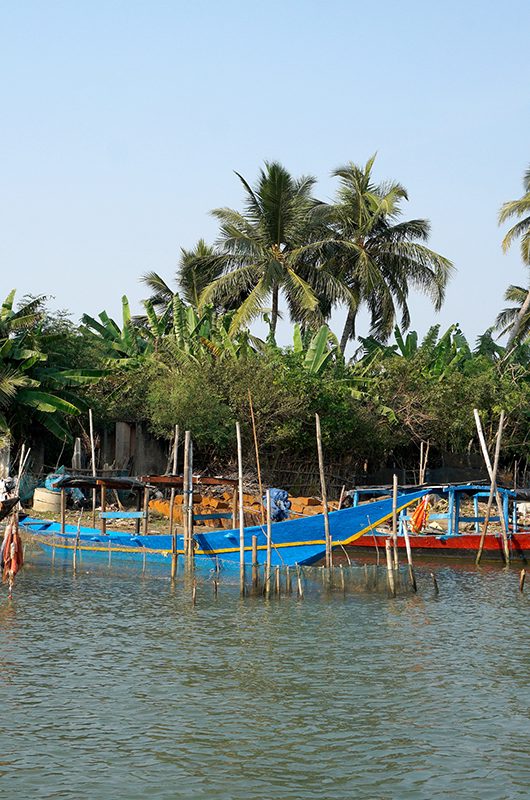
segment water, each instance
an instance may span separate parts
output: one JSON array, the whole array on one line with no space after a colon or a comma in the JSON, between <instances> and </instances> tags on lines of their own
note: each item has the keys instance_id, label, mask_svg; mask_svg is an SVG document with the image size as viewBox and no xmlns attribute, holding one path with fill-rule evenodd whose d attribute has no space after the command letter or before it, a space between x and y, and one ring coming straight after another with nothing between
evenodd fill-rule
<instances>
[{"instance_id":1,"label":"water","mask_svg":"<svg viewBox=\"0 0 530 800\"><path fill-rule=\"evenodd\" d=\"M427 570L419 572L419 596L390 599L382 594L346 596L240 600L236 587L222 585L216 601L210 586L198 585L197 606L191 604L189 587L172 589L163 571L142 579L138 571L98 568L76 574L34 558L17 580L14 600L8 604L4 587L0 607L0 692L1 698L0 797L134 800L186 798L241 800L326 798L383 800L401 798L528 798L530 791L530 727L527 692L530 661L527 624L530 598L517 592L517 572L449 567L437 568L440 595L435 597Z\"/></svg>"}]
</instances>

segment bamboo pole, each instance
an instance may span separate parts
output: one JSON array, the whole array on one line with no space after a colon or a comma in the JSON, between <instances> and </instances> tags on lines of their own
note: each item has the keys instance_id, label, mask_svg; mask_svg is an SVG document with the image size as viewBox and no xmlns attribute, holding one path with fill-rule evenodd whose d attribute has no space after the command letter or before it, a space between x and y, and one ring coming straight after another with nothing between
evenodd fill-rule
<instances>
[{"instance_id":1,"label":"bamboo pole","mask_svg":"<svg viewBox=\"0 0 530 800\"><path fill-rule=\"evenodd\" d=\"M188 541L188 522L189 484L189 462L190 440L191 435L189 430L185 431L184 448L183 482L183 504L182 508L183 516L184 544L184 551L185 557L187 560L189 554Z\"/></svg>"},{"instance_id":2,"label":"bamboo pole","mask_svg":"<svg viewBox=\"0 0 530 800\"><path fill-rule=\"evenodd\" d=\"M433 583L433 587L436 595L440 594L439 593L439 588L437 580L435 574L432 572L430 572Z\"/></svg>"},{"instance_id":3,"label":"bamboo pole","mask_svg":"<svg viewBox=\"0 0 530 800\"><path fill-rule=\"evenodd\" d=\"M392 596L396 595L395 577L392 558L392 547L390 539L386 539L385 542L386 562L387 566L387 577L389 589Z\"/></svg>"},{"instance_id":4,"label":"bamboo pole","mask_svg":"<svg viewBox=\"0 0 530 800\"><path fill-rule=\"evenodd\" d=\"M303 589L300 570L300 568L297 564L296 568L297 572L297 589L298 597L301 598L303 597Z\"/></svg>"},{"instance_id":5,"label":"bamboo pole","mask_svg":"<svg viewBox=\"0 0 530 800\"><path fill-rule=\"evenodd\" d=\"M145 487L144 490L143 511L144 515L143 520L143 535L146 536L148 535L148 523L149 501L149 488Z\"/></svg>"},{"instance_id":6,"label":"bamboo pole","mask_svg":"<svg viewBox=\"0 0 530 800\"><path fill-rule=\"evenodd\" d=\"M76 536L74 543L73 556L73 572L76 573L77 561L77 548L79 547L80 537L81 520L83 512L81 509L78 518Z\"/></svg>"},{"instance_id":7,"label":"bamboo pole","mask_svg":"<svg viewBox=\"0 0 530 800\"><path fill-rule=\"evenodd\" d=\"M187 526L188 536L188 555L191 568L194 566L194 542L193 538L194 532L194 516L193 495L194 491L193 486L193 442L190 435L189 450L189 465L188 488L188 495L189 499L188 508L188 522Z\"/></svg>"},{"instance_id":8,"label":"bamboo pole","mask_svg":"<svg viewBox=\"0 0 530 800\"><path fill-rule=\"evenodd\" d=\"M170 494L169 519L169 532L172 539L172 552L171 575L171 579L174 580L177 572L177 562L178 558L177 553L177 535L174 526L174 513L175 491L175 487L172 487ZM175 477L177 471L178 449L179 427L177 424L175 428L173 448L172 473Z\"/></svg>"},{"instance_id":9,"label":"bamboo pole","mask_svg":"<svg viewBox=\"0 0 530 800\"><path fill-rule=\"evenodd\" d=\"M259 452L256 427L251 393L249 388L248 394L252 426L255 450L255 454L257 471L259 489L260 501L262 501L263 493ZM264 521L264 509L261 503L260 514L261 518L262 525Z\"/></svg>"},{"instance_id":10,"label":"bamboo pole","mask_svg":"<svg viewBox=\"0 0 530 800\"><path fill-rule=\"evenodd\" d=\"M266 565L265 576L265 594L268 598L270 596L271 572L271 560L272 538L271 504L270 489L266 489L266 513L267 535Z\"/></svg>"},{"instance_id":11,"label":"bamboo pole","mask_svg":"<svg viewBox=\"0 0 530 800\"><path fill-rule=\"evenodd\" d=\"M106 519L103 514L106 512L106 489L104 485L101 485L100 489L101 499L101 510L100 527L102 535L106 535Z\"/></svg>"},{"instance_id":12,"label":"bamboo pole","mask_svg":"<svg viewBox=\"0 0 530 800\"><path fill-rule=\"evenodd\" d=\"M496 483L491 463L478 410L474 408L474 415L479 439L484 459L491 483L494 487L495 497L500 519L503 542L503 548L505 561L508 566L510 558L508 539L508 533L506 525L506 521L504 515L504 511Z\"/></svg>"},{"instance_id":13,"label":"bamboo pole","mask_svg":"<svg viewBox=\"0 0 530 800\"><path fill-rule=\"evenodd\" d=\"M398 491L398 479L396 474L393 474L393 481L392 504L392 536L394 569L398 569L399 565L398 550L398 520L397 513Z\"/></svg>"},{"instance_id":14,"label":"bamboo pole","mask_svg":"<svg viewBox=\"0 0 530 800\"><path fill-rule=\"evenodd\" d=\"M420 443L420 454L419 475L419 482L420 486L424 482L423 477L423 466L424 448L424 444L423 439Z\"/></svg>"},{"instance_id":15,"label":"bamboo pole","mask_svg":"<svg viewBox=\"0 0 530 800\"><path fill-rule=\"evenodd\" d=\"M406 549L410 583L412 588L415 593L417 592L417 585L413 567L412 555L410 541L406 523L403 523L403 533Z\"/></svg>"},{"instance_id":16,"label":"bamboo pole","mask_svg":"<svg viewBox=\"0 0 530 800\"><path fill-rule=\"evenodd\" d=\"M519 585L519 591L522 593L524 591L524 587L526 576L526 572L524 568L520 570Z\"/></svg>"},{"instance_id":17,"label":"bamboo pole","mask_svg":"<svg viewBox=\"0 0 530 800\"><path fill-rule=\"evenodd\" d=\"M61 534L63 535L65 534L66 516L66 496L65 489L61 487L60 492L60 502L61 524Z\"/></svg>"},{"instance_id":18,"label":"bamboo pole","mask_svg":"<svg viewBox=\"0 0 530 800\"><path fill-rule=\"evenodd\" d=\"M501 411L496 438L494 461L490 483L490 488L482 531L478 550L475 563L479 566L482 555L490 519L492 506L496 488L496 482L500 452L502 435L504 423L505 412Z\"/></svg>"},{"instance_id":19,"label":"bamboo pole","mask_svg":"<svg viewBox=\"0 0 530 800\"><path fill-rule=\"evenodd\" d=\"M281 594L281 583L280 566L276 566L275 569L275 590L277 595L280 596Z\"/></svg>"},{"instance_id":20,"label":"bamboo pole","mask_svg":"<svg viewBox=\"0 0 530 800\"><path fill-rule=\"evenodd\" d=\"M316 434L318 455L321 490L323 505L324 524L326 555L326 566L329 570L331 563L331 548L328 512L327 491L325 478L321 431L320 418L318 414L315 414L316 426Z\"/></svg>"},{"instance_id":21,"label":"bamboo pole","mask_svg":"<svg viewBox=\"0 0 530 800\"><path fill-rule=\"evenodd\" d=\"M95 446L93 422L93 418L92 409L89 409L89 428L91 452L92 475L95 479L97 472L96 474ZM96 487L94 487L92 491L92 527L96 528L95 518L96 520Z\"/></svg>"},{"instance_id":22,"label":"bamboo pole","mask_svg":"<svg viewBox=\"0 0 530 800\"><path fill-rule=\"evenodd\" d=\"M244 512L243 489L243 474L242 451L241 431L239 421L236 424L237 449L238 467L238 489L239 511L239 535L240 557L240 592L243 597L245 591L245 571L244 552L245 548L244 537Z\"/></svg>"},{"instance_id":23,"label":"bamboo pole","mask_svg":"<svg viewBox=\"0 0 530 800\"><path fill-rule=\"evenodd\" d=\"M257 542L258 540L256 535L252 535L252 584L254 589L258 589L258 557Z\"/></svg>"}]
</instances>

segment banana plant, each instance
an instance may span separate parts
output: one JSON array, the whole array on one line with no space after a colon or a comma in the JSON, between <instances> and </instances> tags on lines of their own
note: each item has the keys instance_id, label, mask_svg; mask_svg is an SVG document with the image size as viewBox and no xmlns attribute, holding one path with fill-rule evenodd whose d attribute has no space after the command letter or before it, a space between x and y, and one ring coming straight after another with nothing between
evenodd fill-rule
<instances>
[{"instance_id":1,"label":"banana plant","mask_svg":"<svg viewBox=\"0 0 530 800\"><path fill-rule=\"evenodd\" d=\"M71 435L64 423L67 417L77 415L87 407L82 398L75 392L75 388L96 380L101 376L101 371L64 369L59 366L54 355L54 343L58 338L45 330L46 317L43 297L35 298L14 309L15 289L3 301L0 311L0 433L6 437L15 426L21 426L34 417L46 428L60 439L71 440Z\"/></svg>"},{"instance_id":2,"label":"banana plant","mask_svg":"<svg viewBox=\"0 0 530 800\"><path fill-rule=\"evenodd\" d=\"M311 335L310 331L303 332L297 322L294 327L293 338L293 352L303 356L302 364L307 371L316 375L321 374L326 366L334 359L337 361L342 358L342 355L337 337L333 334L327 325L323 324L315 334Z\"/></svg>"}]
</instances>

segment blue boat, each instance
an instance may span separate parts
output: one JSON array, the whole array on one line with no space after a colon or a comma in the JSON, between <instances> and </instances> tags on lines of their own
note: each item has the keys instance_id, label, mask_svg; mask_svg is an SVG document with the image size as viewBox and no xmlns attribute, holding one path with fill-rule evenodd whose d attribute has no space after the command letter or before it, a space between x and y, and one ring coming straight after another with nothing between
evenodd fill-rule
<instances>
[{"instance_id":1,"label":"blue boat","mask_svg":"<svg viewBox=\"0 0 530 800\"><path fill-rule=\"evenodd\" d=\"M22 530L44 549L58 557L71 558L74 549L84 557L105 558L109 554L127 560L170 563L172 555L172 537L167 534L145 535L84 527L61 523L26 517L20 523ZM310 565L321 560L325 554L324 514L318 514L272 524L271 543L271 564L282 566ZM354 507L330 512L328 516L333 549L345 547L392 518L392 499L388 498ZM193 533L195 566L209 568L223 568L238 567L240 562L240 529ZM256 535L258 564L266 563L267 535L265 526L256 525L244 528L244 559L246 564L252 564L252 538ZM397 506L398 513L423 497L430 490L424 489L399 495ZM184 555L184 537L180 534L176 536L177 555Z\"/></svg>"}]
</instances>

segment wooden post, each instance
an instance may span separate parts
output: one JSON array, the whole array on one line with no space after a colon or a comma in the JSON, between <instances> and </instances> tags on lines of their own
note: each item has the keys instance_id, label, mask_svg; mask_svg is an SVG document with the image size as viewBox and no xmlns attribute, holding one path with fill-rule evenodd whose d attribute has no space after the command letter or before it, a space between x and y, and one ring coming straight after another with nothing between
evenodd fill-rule
<instances>
[{"instance_id":1,"label":"wooden post","mask_svg":"<svg viewBox=\"0 0 530 800\"><path fill-rule=\"evenodd\" d=\"M106 527L107 523L104 515L106 511L106 488L102 483L100 487L101 501L101 514L100 527L102 535L106 535Z\"/></svg>"},{"instance_id":2,"label":"wooden post","mask_svg":"<svg viewBox=\"0 0 530 800\"><path fill-rule=\"evenodd\" d=\"M270 594L271 574L271 543L272 537L271 532L272 528L271 513L271 502L270 489L266 489L266 513L267 535L266 565L265 576L265 594L268 598Z\"/></svg>"},{"instance_id":3,"label":"wooden post","mask_svg":"<svg viewBox=\"0 0 530 800\"><path fill-rule=\"evenodd\" d=\"M439 593L439 588L437 580L435 575L432 571L431 574L431 576L433 583L434 590L436 595L440 594Z\"/></svg>"},{"instance_id":4,"label":"wooden post","mask_svg":"<svg viewBox=\"0 0 530 800\"><path fill-rule=\"evenodd\" d=\"M275 587L276 593L279 597L281 593L281 583L280 566L276 566L275 571Z\"/></svg>"},{"instance_id":5,"label":"wooden post","mask_svg":"<svg viewBox=\"0 0 530 800\"><path fill-rule=\"evenodd\" d=\"M300 570L300 568L297 564L296 570L297 568L297 583L298 597L301 598L303 597L303 588L302 584Z\"/></svg>"},{"instance_id":6,"label":"wooden post","mask_svg":"<svg viewBox=\"0 0 530 800\"><path fill-rule=\"evenodd\" d=\"M398 552L398 522L397 513L398 491L398 481L397 476L395 473L393 476L392 511L392 531L393 557L394 569L398 569L399 565Z\"/></svg>"},{"instance_id":7,"label":"wooden post","mask_svg":"<svg viewBox=\"0 0 530 800\"><path fill-rule=\"evenodd\" d=\"M520 570L519 587L519 591L522 593L524 591L524 587L526 575L526 572L524 568Z\"/></svg>"},{"instance_id":8,"label":"wooden post","mask_svg":"<svg viewBox=\"0 0 530 800\"><path fill-rule=\"evenodd\" d=\"M193 539L194 529L194 516L193 495L194 491L193 484L193 442L190 435L189 450L189 467L188 490L189 501L188 506L188 521L187 525L188 539L188 555L190 563L190 566L194 567L194 543Z\"/></svg>"},{"instance_id":9,"label":"wooden post","mask_svg":"<svg viewBox=\"0 0 530 800\"><path fill-rule=\"evenodd\" d=\"M95 449L95 445L93 423L92 409L89 409L89 427L91 450L92 475L95 479L97 472L96 472ZM96 528L96 487L94 487L92 491L92 527Z\"/></svg>"},{"instance_id":10,"label":"wooden post","mask_svg":"<svg viewBox=\"0 0 530 800\"><path fill-rule=\"evenodd\" d=\"M73 569L74 573L76 572L77 560L77 549L79 545L80 539L80 531L82 514L82 510L81 510L78 517L76 536L74 544L73 557Z\"/></svg>"},{"instance_id":11,"label":"wooden post","mask_svg":"<svg viewBox=\"0 0 530 800\"><path fill-rule=\"evenodd\" d=\"M242 450L241 431L239 421L236 424L237 449L238 467L238 489L239 511L239 533L240 555L240 592L243 597L245 588L245 572L244 551L245 547L244 536L244 513L243 490L243 477Z\"/></svg>"},{"instance_id":12,"label":"wooden post","mask_svg":"<svg viewBox=\"0 0 530 800\"><path fill-rule=\"evenodd\" d=\"M319 415L315 413L316 425L316 432L318 456L320 477L322 499L323 503L324 525L326 553L326 566L329 570L331 563L331 549L330 534L328 513L327 492L324 468L320 419Z\"/></svg>"},{"instance_id":13,"label":"wooden post","mask_svg":"<svg viewBox=\"0 0 530 800\"><path fill-rule=\"evenodd\" d=\"M263 492L258 444L254 413L251 393L249 388L248 395L250 408L254 442L258 482L261 507L260 512L262 525L264 521L264 510L262 502Z\"/></svg>"},{"instance_id":14,"label":"wooden post","mask_svg":"<svg viewBox=\"0 0 530 800\"><path fill-rule=\"evenodd\" d=\"M406 523L403 523L403 534L405 542L407 558L409 574L410 583L412 588L414 592L417 592L417 585L414 572L412 559L412 555L410 541Z\"/></svg>"},{"instance_id":15,"label":"wooden post","mask_svg":"<svg viewBox=\"0 0 530 800\"><path fill-rule=\"evenodd\" d=\"M141 490L137 488L136 493L136 511L139 512L142 510L142 501ZM140 535L141 525L141 520L139 516L135 521L135 532L138 537Z\"/></svg>"},{"instance_id":16,"label":"wooden post","mask_svg":"<svg viewBox=\"0 0 530 800\"><path fill-rule=\"evenodd\" d=\"M424 448L424 444L423 439L420 443L420 459L418 481L420 485L424 483L423 476L423 464Z\"/></svg>"},{"instance_id":17,"label":"wooden post","mask_svg":"<svg viewBox=\"0 0 530 800\"><path fill-rule=\"evenodd\" d=\"M394 597L396 595L395 578L393 566L392 553L392 547L390 539L386 539L385 542L386 559L387 567L387 575L389 590Z\"/></svg>"},{"instance_id":18,"label":"wooden post","mask_svg":"<svg viewBox=\"0 0 530 800\"><path fill-rule=\"evenodd\" d=\"M172 539L172 552L171 575L171 579L174 580L177 572L177 534L174 528L174 513L175 491L175 487L172 487L170 494L169 519L169 532ZM177 470L178 444L179 431L179 427L177 424L175 428L173 448L172 473L175 477Z\"/></svg>"},{"instance_id":19,"label":"wooden post","mask_svg":"<svg viewBox=\"0 0 530 800\"><path fill-rule=\"evenodd\" d=\"M289 595L292 593L292 588L290 571L290 567L286 564L285 572L285 576L286 594Z\"/></svg>"},{"instance_id":20,"label":"wooden post","mask_svg":"<svg viewBox=\"0 0 530 800\"><path fill-rule=\"evenodd\" d=\"M65 534L66 516L66 493L64 488L60 488L60 502L61 524L61 532L63 536Z\"/></svg>"},{"instance_id":21,"label":"wooden post","mask_svg":"<svg viewBox=\"0 0 530 800\"><path fill-rule=\"evenodd\" d=\"M484 435L478 410L474 408L474 415L480 443L484 459L491 483L494 487L496 502L500 519L503 539L503 548L505 561L508 566L510 558L508 539L508 533L502 504L496 483Z\"/></svg>"},{"instance_id":22,"label":"wooden post","mask_svg":"<svg viewBox=\"0 0 530 800\"><path fill-rule=\"evenodd\" d=\"M148 535L148 523L149 501L149 488L145 486L144 491L144 495L143 510L144 514L143 523L143 535L146 536Z\"/></svg>"},{"instance_id":23,"label":"wooden post","mask_svg":"<svg viewBox=\"0 0 530 800\"><path fill-rule=\"evenodd\" d=\"M338 506L337 510L341 510L345 492L345 485L343 485L341 491L339 499Z\"/></svg>"},{"instance_id":24,"label":"wooden post","mask_svg":"<svg viewBox=\"0 0 530 800\"><path fill-rule=\"evenodd\" d=\"M257 539L257 535L252 535L252 584L254 589L257 589L258 585L258 570Z\"/></svg>"},{"instance_id":25,"label":"wooden post","mask_svg":"<svg viewBox=\"0 0 530 800\"><path fill-rule=\"evenodd\" d=\"M496 490L496 482L501 444L502 434L504 423L505 412L501 411L496 439L493 468L491 473L490 488L482 531L478 550L475 563L479 566L482 555L490 519L492 505Z\"/></svg>"},{"instance_id":26,"label":"wooden post","mask_svg":"<svg viewBox=\"0 0 530 800\"><path fill-rule=\"evenodd\" d=\"M236 529L238 523L237 522L238 505L237 498L237 491L234 487L232 497L232 529Z\"/></svg>"},{"instance_id":27,"label":"wooden post","mask_svg":"<svg viewBox=\"0 0 530 800\"><path fill-rule=\"evenodd\" d=\"M185 431L184 448L183 481L183 503L182 507L184 539L184 550L185 558L187 559L189 555L188 538L188 533L189 511L188 507L189 501L189 466L190 444L191 434L189 430Z\"/></svg>"}]
</instances>

